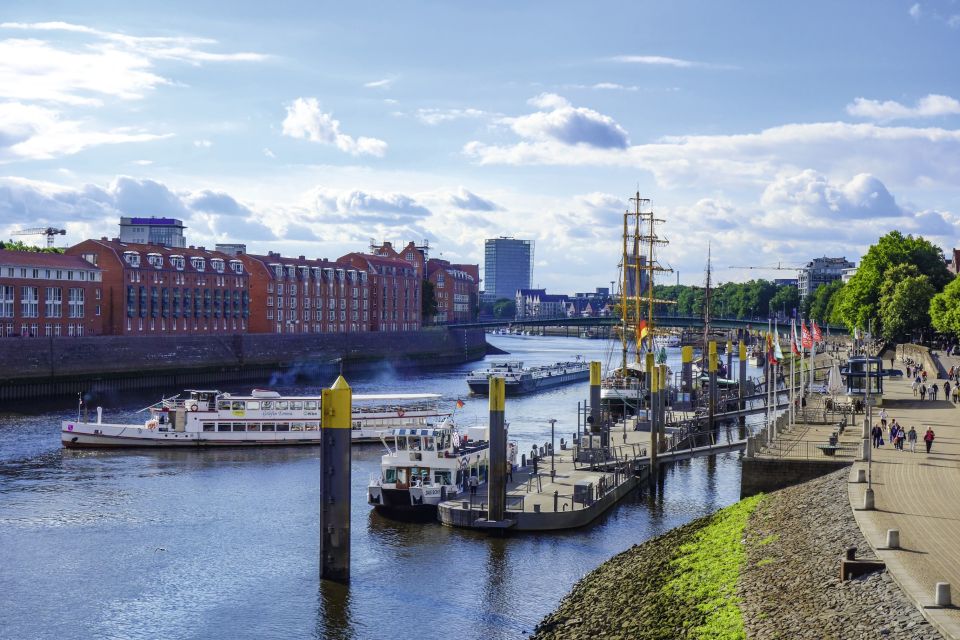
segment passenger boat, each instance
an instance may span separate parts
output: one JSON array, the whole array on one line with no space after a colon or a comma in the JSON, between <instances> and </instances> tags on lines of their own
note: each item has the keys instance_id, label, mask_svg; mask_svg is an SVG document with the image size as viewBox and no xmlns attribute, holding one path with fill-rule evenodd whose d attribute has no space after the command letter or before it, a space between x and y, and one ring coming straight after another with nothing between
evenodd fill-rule
<instances>
[{"instance_id":1,"label":"passenger boat","mask_svg":"<svg viewBox=\"0 0 960 640\"><path fill-rule=\"evenodd\" d=\"M68 448L95 447L179 447L320 444L321 396L283 396L276 391L255 389L248 395L235 395L214 390L187 390L187 398L167 398L147 408L150 416L142 423L115 424L102 422L99 410L97 421L92 423L78 420L63 421L61 427L61 443ZM450 414L439 411L438 394L353 395L352 438L355 442L378 441L381 432L398 426L423 427Z\"/></svg>"},{"instance_id":2,"label":"passenger boat","mask_svg":"<svg viewBox=\"0 0 960 640\"><path fill-rule=\"evenodd\" d=\"M406 519L435 518L437 506L440 502L457 497L468 491L469 479L476 476L478 484L486 482L489 469L489 432L487 427L470 427L463 434L448 421L433 428L425 429L394 429L382 434L381 439L388 452L381 457L381 475L372 477L368 486L368 503L384 515ZM516 460L517 444L508 441L507 462L512 466Z\"/></svg>"},{"instance_id":3,"label":"passenger boat","mask_svg":"<svg viewBox=\"0 0 960 640\"><path fill-rule=\"evenodd\" d=\"M667 348L676 348L681 346L681 338L679 335L672 333L654 336L654 344L657 349Z\"/></svg>"},{"instance_id":4,"label":"passenger boat","mask_svg":"<svg viewBox=\"0 0 960 640\"><path fill-rule=\"evenodd\" d=\"M521 361L513 361L492 363L489 367L471 372L467 378L467 383L472 393L483 395L488 394L489 376L504 377L506 395L518 395L532 392L555 386L589 379L589 363L578 356L575 361L559 362L552 364L525 368Z\"/></svg>"}]
</instances>

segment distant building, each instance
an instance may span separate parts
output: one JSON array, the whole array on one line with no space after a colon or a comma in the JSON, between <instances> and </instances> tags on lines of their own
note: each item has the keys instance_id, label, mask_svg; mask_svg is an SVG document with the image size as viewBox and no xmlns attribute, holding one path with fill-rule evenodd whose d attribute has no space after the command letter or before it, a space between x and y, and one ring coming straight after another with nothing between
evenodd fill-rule
<instances>
[{"instance_id":1,"label":"distant building","mask_svg":"<svg viewBox=\"0 0 960 640\"><path fill-rule=\"evenodd\" d=\"M351 253L339 258L337 262L346 266L367 274L370 284L371 307L370 312L370 331L418 331L421 327L421 309L423 263L422 256L415 248L409 251L404 250L401 257L391 257L399 254L393 251L388 242L384 244L379 255Z\"/></svg>"},{"instance_id":2,"label":"distant building","mask_svg":"<svg viewBox=\"0 0 960 640\"><path fill-rule=\"evenodd\" d=\"M960 249L953 248L951 252L951 259L946 262L948 271L956 275L960 272Z\"/></svg>"},{"instance_id":3,"label":"distant building","mask_svg":"<svg viewBox=\"0 0 960 640\"><path fill-rule=\"evenodd\" d=\"M779 287L784 286L790 286L794 287L798 286L798 278L779 278L774 280L774 284Z\"/></svg>"},{"instance_id":4,"label":"distant building","mask_svg":"<svg viewBox=\"0 0 960 640\"><path fill-rule=\"evenodd\" d=\"M575 293L573 297L568 298L566 308L568 317L596 317L609 315L610 311L611 303L610 291L609 287L599 287L593 292Z\"/></svg>"},{"instance_id":5,"label":"distant building","mask_svg":"<svg viewBox=\"0 0 960 640\"><path fill-rule=\"evenodd\" d=\"M437 310L432 322L442 324L468 322L476 319L479 297L479 265L453 264L448 261L437 259L429 259L427 263L427 280L433 284Z\"/></svg>"},{"instance_id":6,"label":"distant building","mask_svg":"<svg viewBox=\"0 0 960 640\"><path fill-rule=\"evenodd\" d=\"M199 247L175 248L154 244L136 244L102 238L98 240L86 240L65 250L68 255L77 256L101 270L103 285L103 333L114 335L233 334L246 332L250 309L249 286L250 277L242 261L226 254Z\"/></svg>"},{"instance_id":7,"label":"distant building","mask_svg":"<svg viewBox=\"0 0 960 640\"><path fill-rule=\"evenodd\" d=\"M77 256L34 252L0 250L0 337L51 337L97 335L102 334L102 274L99 268Z\"/></svg>"},{"instance_id":8,"label":"distant building","mask_svg":"<svg viewBox=\"0 0 960 640\"><path fill-rule=\"evenodd\" d=\"M828 284L843 277L843 270L855 267L855 264L849 261L844 257L836 258L821 257L813 259L799 272L798 287L801 302L821 285Z\"/></svg>"},{"instance_id":9,"label":"distant building","mask_svg":"<svg viewBox=\"0 0 960 640\"><path fill-rule=\"evenodd\" d=\"M181 220L170 218L144 217L121 217L120 224L120 242L135 244L153 244L176 248L186 248L186 241L183 232L184 226Z\"/></svg>"},{"instance_id":10,"label":"distant building","mask_svg":"<svg viewBox=\"0 0 960 640\"><path fill-rule=\"evenodd\" d=\"M566 295L547 294L544 289L520 289L515 292L516 314L516 320L533 319L542 319L566 317L568 314L567 309L568 299Z\"/></svg>"},{"instance_id":11,"label":"distant building","mask_svg":"<svg viewBox=\"0 0 960 640\"><path fill-rule=\"evenodd\" d=\"M851 268L846 268L842 270L841 280L844 284L848 283L851 279L857 272L857 267L849 267Z\"/></svg>"},{"instance_id":12,"label":"distant building","mask_svg":"<svg viewBox=\"0 0 960 640\"><path fill-rule=\"evenodd\" d=\"M520 240L508 237L485 240L484 280L485 288L484 301L493 302L500 299L514 299L520 289L529 289L531 285L534 250L533 242L529 240Z\"/></svg>"},{"instance_id":13,"label":"distant building","mask_svg":"<svg viewBox=\"0 0 960 640\"><path fill-rule=\"evenodd\" d=\"M219 243L215 245L215 250L222 253L235 256L247 253L246 244L240 243L225 243L223 244Z\"/></svg>"}]
</instances>

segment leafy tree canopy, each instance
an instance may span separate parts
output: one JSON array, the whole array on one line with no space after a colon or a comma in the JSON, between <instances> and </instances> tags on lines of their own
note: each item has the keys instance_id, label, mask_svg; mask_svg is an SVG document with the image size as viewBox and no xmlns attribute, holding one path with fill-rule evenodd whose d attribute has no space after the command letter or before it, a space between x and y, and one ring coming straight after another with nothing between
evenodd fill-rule
<instances>
[{"instance_id":1,"label":"leafy tree canopy","mask_svg":"<svg viewBox=\"0 0 960 640\"><path fill-rule=\"evenodd\" d=\"M19 251L41 253L53 253L60 254L64 253L64 249L55 247L41 247L33 245L29 245L21 241L9 240L5 242L0 240L0 250Z\"/></svg>"},{"instance_id":2,"label":"leafy tree canopy","mask_svg":"<svg viewBox=\"0 0 960 640\"><path fill-rule=\"evenodd\" d=\"M954 278L942 291L930 300L929 313L932 325L938 332L960 337L960 278Z\"/></svg>"}]
</instances>

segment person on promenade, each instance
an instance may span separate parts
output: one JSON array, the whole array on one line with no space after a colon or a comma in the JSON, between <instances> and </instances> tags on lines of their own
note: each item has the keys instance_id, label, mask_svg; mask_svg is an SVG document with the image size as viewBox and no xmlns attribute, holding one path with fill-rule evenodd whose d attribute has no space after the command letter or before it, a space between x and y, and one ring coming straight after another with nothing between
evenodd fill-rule
<instances>
[{"instance_id":1,"label":"person on promenade","mask_svg":"<svg viewBox=\"0 0 960 640\"><path fill-rule=\"evenodd\" d=\"M922 381L923 382L925 383L927 378L927 373L925 369L921 371L921 375Z\"/></svg>"},{"instance_id":2,"label":"person on promenade","mask_svg":"<svg viewBox=\"0 0 960 640\"><path fill-rule=\"evenodd\" d=\"M944 396L945 400L949 401L950 399L950 394L951 386L949 380L948 380L944 382L943 386L944 392Z\"/></svg>"},{"instance_id":3,"label":"person on promenade","mask_svg":"<svg viewBox=\"0 0 960 640\"><path fill-rule=\"evenodd\" d=\"M921 400L925 400L927 391L926 385L921 383L919 390Z\"/></svg>"},{"instance_id":4,"label":"person on promenade","mask_svg":"<svg viewBox=\"0 0 960 640\"><path fill-rule=\"evenodd\" d=\"M935 437L934 431L929 426L923 438L925 443L926 449L926 453L930 454L931 447Z\"/></svg>"},{"instance_id":5,"label":"person on promenade","mask_svg":"<svg viewBox=\"0 0 960 640\"><path fill-rule=\"evenodd\" d=\"M887 419L888 415L885 409L881 409L879 413L879 417L881 422L881 426L884 428L888 427L887 426Z\"/></svg>"},{"instance_id":6,"label":"person on promenade","mask_svg":"<svg viewBox=\"0 0 960 640\"><path fill-rule=\"evenodd\" d=\"M875 424L871 431L873 442L874 448L878 448L881 446L882 438L882 431L881 427L877 424Z\"/></svg>"},{"instance_id":7,"label":"person on promenade","mask_svg":"<svg viewBox=\"0 0 960 640\"><path fill-rule=\"evenodd\" d=\"M936 401L938 393L939 388L937 384L933 383L930 387L930 393L931 399L932 401Z\"/></svg>"},{"instance_id":8,"label":"person on promenade","mask_svg":"<svg viewBox=\"0 0 960 640\"><path fill-rule=\"evenodd\" d=\"M914 397L917 397L918 393L919 383L919 379L914 379L913 383L912 384L912 388Z\"/></svg>"},{"instance_id":9,"label":"person on promenade","mask_svg":"<svg viewBox=\"0 0 960 640\"><path fill-rule=\"evenodd\" d=\"M907 439L909 447L911 453L915 453L915 449L917 440L917 433L915 427L911 426L910 430L907 435Z\"/></svg>"}]
</instances>

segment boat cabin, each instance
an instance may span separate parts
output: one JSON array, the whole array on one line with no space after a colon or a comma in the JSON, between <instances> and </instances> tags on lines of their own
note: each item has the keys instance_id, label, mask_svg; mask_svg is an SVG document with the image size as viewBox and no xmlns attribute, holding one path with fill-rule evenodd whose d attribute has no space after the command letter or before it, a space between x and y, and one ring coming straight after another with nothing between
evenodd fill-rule
<instances>
[{"instance_id":1,"label":"boat cabin","mask_svg":"<svg viewBox=\"0 0 960 640\"><path fill-rule=\"evenodd\" d=\"M878 357L855 356L850 358L845 367L841 372L846 380L846 393L851 399L875 406L882 405L883 389L883 377L893 374L888 370L884 370L882 359Z\"/></svg>"}]
</instances>

